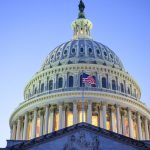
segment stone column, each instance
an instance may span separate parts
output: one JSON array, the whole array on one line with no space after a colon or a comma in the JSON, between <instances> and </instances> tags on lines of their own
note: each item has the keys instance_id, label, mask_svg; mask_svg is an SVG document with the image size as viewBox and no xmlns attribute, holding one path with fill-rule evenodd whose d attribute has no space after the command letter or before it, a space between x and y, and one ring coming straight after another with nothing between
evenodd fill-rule
<instances>
[{"instance_id":1,"label":"stone column","mask_svg":"<svg viewBox=\"0 0 150 150\"><path fill-rule=\"evenodd\" d=\"M49 114L49 106L47 106L49 105L45 106L45 134L49 133L48 132L48 126Z\"/></svg>"},{"instance_id":2,"label":"stone column","mask_svg":"<svg viewBox=\"0 0 150 150\"><path fill-rule=\"evenodd\" d=\"M103 127L103 112L102 107L101 105L99 109L99 113L100 119L99 118L100 123L99 124L102 129Z\"/></svg>"},{"instance_id":3,"label":"stone column","mask_svg":"<svg viewBox=\"0 0 150 150\"><path fill-rule=\"evenodd\" d=\"M149 134L148 125L148 121L146 117L144 119L145 131L146 136L146 140L149 140Z\"/></svg>"},{"instance_id":4,"label":"stone column","mask_svg":"<svg viewBox=\"0 0 150 150\"><path fill-rule=\"evenodd\" d=\"M122 134L125 135L126 133L125 126L124 122L126 113L125 110L122 110L121 112L121 116L122 120L121 118L122 122L121 125L122 123Z\"/></svg>"},{"instance_id":5,"label":"stone column","mask_svg":"<svg viewBox=\"0 0 150 150\"><path fill-rule=\"evenodd\" d=\"M16 123L15 121L13 124L13 126L12 139L15 140L16 138L16 126L17 128Z\"/></svg>"},{"instance_id":6,"label":"stone column","mask_svg":"<svg viewBox=\"0 0 150 150\"><path fill-rule=\"evenodd\" d=\"M114 118L115 114L115 107L113 106L111 106L111 129L114 133L115 131L115 122Z\"/></svg>"},{"instance_id":7,"label":"stone column","mask_svg":"<svg viewBox=\"0 0 150 150\"><path fill-rule=\"evenodd\" d=\"M102 75L99 75L99 86L101 90L102 87Z\"/></svg>"},{"instance_id":8,"label":"stone column","mask_svg":"<svg viewBox=\"0 0 150 150\"><path fill-rule=\"evenodd\" d=\"M61 102L58 106L59 108L59 129L62 129L62 113L63 107Z\"/></svg>"},{"instance_id":9,"label":"stone column","mask_svg":"<svg viewBox=\"0 0 150 150\"><path fill-rule=\"evenodd\" d=\"M44 117L43 110L40 110L40 136L44 135L43 134L43 123Z\"/></svg>"},{"instance_id":10,"label":"stone column","mask_svg":"<svg viewBox=\"0 0 150 150\"><path fill-rule=\"evenodd\" d=\"M78 113L77 106L77 102L73 102L73 124L77 124L78 122Z\"/></svg>"},{"instance_id":11,"label":"stone column","mask_svg":"<svg viewBox=\"0 0 150 150\"><path fill-rule=\"evenodd\" d=\"M132 117L132 113L130 109L130 108L127 109L128 113L128 117L129 131L129 137L132 138L133 138L133 130Z\"/></svg>"},{"instance_id":12,"label":"stone column","mask_svg":"<svg viewBox=\"0 0 150 150\"><path fill-rule=\"evenodd\" d=\"M88 105L87 116L87 123L92 124L92 105L91 101L88 101Z\"/></svg>"},{"instance_id":13,"label":"stone column","mask_svg":"<svg viewBox=\"0 0 150 150\"><path fill-rule=\"evenodd\" d=\"M142 140L142 135L141 122L141 117L139 113L137 113L137 120L138 130L139 140Z\"/></svg>"},{"instance_id":14,"label":"stone column","mask_svg":"<svg viewBox=\"0 0 150 150\"><path fill-rule=\"evenodd\" d=\"M54 120L54 106L51 106L50 109L50 132L53 132L53 128Z\"/></svg>"},{"instance_id":15,"label":"stone column","mask_svg":"<svg viewBox=\"0 0 150 150\"><path fill-rule=\"evenodd\" d=\"M104 103L102 104L103 116L103 128L106 129L106 117L107 105L108 104Z\"/></svg>"},{"instance_id":16,"label":"stone column","mask_svg":"<svg viewBox=\"0 0 150 150\"><path fill-rule=\"evenodd\" d=\"M121 123L120 112L120 106L118 105L116 105L116 111L117 125L117 133L120 134L121 134L121 125L120 127Z\"/></svg>"},{"instance_id":17,"label":"stone column","mask_svg":"<svg viewBox=\"0 0 150 150\"><path fill-rule=\"evenodd\" d=\"M17 127L16 140L20 140L20 136L21 124L21 120L19 116L17 123Z\"/></svg>"},{"instance_id":18,"label":"stone column","mask_svg":"<svg viewBox=\"0 0 150 150\"><path fill-rule=\"evenodd\" d=\"M24 123L24 127L23 136L23 140L27 140L27 134L28 122L28 113L25 114Z\"/></svg>"},{"instance_id":19,"label":"stone column","mask_svg":"<svg viewBox=\"0 0 150 150\"><path fill-rule=\"evenodd\" d=\"M37 118L37 108L35 108L34 113L32 124L32 139L35 138L36 138L36 132Z\"/></svg>"},{"instance_id":20,"label":"stone column","mask_svg":"<svg viewBox=\"0 0 150 150\"><path fill-rule=\"evenodd\" d=\"M65 128L66 126L66 120L67 110L69 109L67 105L66 104L63 106L62 115L62 128Z\"/></svg>"}]
</instances>

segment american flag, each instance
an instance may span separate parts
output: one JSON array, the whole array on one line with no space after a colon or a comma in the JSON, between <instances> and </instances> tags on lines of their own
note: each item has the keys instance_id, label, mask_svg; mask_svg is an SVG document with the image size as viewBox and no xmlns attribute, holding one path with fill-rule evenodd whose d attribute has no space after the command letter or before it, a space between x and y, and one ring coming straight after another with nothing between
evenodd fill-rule
<instances>
[{"instance_id":1,"label":"american flag","mask_svg":"<svg viewBox=\"0 0 150 150\"><path fill-rule=\"evenodd\" d=\"M82 78L82 83L86 83L94 86L96 85L96 82L95 77L87 74L83 73Z\"/></svg>"}]
</instances>

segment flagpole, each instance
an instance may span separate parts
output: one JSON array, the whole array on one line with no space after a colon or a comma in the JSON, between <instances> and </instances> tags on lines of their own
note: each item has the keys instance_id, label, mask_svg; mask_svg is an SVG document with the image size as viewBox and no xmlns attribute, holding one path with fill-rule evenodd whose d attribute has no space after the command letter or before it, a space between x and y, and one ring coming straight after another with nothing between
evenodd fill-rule
<instances>
[{"instance_id":1,"label":"flagpole","mask_svg":"<svg viewBox=\"0 0 150 150\"><path fill-rule=\"evenodd\" d=\"M83 79L83 69L82 71L82 122L84 122L84 92Z\"/></svg>"}]
</instances>

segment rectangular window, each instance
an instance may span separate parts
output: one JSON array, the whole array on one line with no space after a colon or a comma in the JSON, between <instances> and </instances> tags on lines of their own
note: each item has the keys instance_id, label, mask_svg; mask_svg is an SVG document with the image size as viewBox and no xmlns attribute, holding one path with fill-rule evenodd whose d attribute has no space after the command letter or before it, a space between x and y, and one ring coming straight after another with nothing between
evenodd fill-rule
<instances>
[{"instance_id":1,"label":"rectangular window","mask_svg":"<svg viewBox=\"0 0 150 150\"><path fill-rule=\"evenodd\" d=\"M70 112L67 112L66 114L67 120L66 118L67 123L67 127L70 126L74 125L73 124L73 114L70 110Z\"/></svg>"},{"instance_id":2,"label":"rectangular window","mask_svg":"<svg viewBox=\"0 0 150 150\"><path fill-rule=\"evenodd\" d=\"M92 125L97 126L98 126L99 122L98 124L99 120L98 122L99 119L98 118L98 113L93 113L92 116Z\"/></svg>"}]
</instances>

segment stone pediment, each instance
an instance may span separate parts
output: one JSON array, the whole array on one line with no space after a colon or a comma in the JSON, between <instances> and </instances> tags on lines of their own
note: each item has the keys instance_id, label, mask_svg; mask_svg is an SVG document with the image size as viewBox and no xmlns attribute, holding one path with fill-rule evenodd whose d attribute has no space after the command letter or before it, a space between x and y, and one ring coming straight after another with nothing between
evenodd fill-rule
<instances>
[{"instance_id":1,"label":"stone pediment","mask_svg":"<svg viewBox=\"0 0 150 150\"><path fill-rule=\"evenodd\" d=\"M144 150L150 150L150 145L147 144L141 141L138 141L124 136L104 129L99 128L86 123L82 123L69 127L63 129L31 140L29 141L23 141L19 144L9 147L7 147L11 150L135 150L139 149Z\"/></svg>"}]
</instances>

